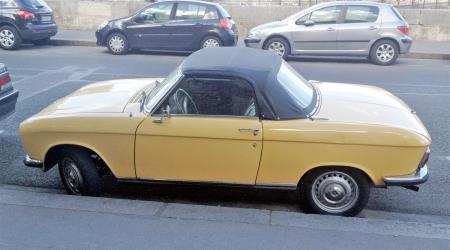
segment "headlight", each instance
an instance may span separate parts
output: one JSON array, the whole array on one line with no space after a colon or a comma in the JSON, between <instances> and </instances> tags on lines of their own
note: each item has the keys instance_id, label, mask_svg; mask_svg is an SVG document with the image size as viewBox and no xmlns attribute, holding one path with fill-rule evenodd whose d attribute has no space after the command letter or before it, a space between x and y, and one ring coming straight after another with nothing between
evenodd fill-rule
<instances>
[{"instance_id":1,"label":"headlight","mask_svg":"<svg viewBox=\"0 0 450 250\"><path fill-rule=\"evenodd\" d=\"M103 21L98 27L98 30L100 30L107 26L109 23L109 21L105 20L107 21Z\"/></svg>"}]
</instances>

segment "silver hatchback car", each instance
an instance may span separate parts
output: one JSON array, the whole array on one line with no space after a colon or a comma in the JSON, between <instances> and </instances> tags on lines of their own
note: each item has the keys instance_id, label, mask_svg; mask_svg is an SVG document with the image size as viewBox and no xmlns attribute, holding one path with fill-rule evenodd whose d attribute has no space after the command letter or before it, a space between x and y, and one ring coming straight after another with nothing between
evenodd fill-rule
<instances>
[{"instance_id":1,"label":"silver hatchback car","mask_svg":"<svg viewBox=\"0 0 450 250\"><path fill-rule=\"evenodd\" d=\"M399 54L408 52L412 43L412 39L409 35L409 25L397 10L391 5L380 3L357 1L340 1L319 4L304 10L281 21L264 24L256 27L251 30L245 40L246 47L273 50L286 59L288 55L314 55L333 56L337 55L354 56L368 56L373 63L381 65L389 65L395 62Z\"/></svg>"}]
</instances>

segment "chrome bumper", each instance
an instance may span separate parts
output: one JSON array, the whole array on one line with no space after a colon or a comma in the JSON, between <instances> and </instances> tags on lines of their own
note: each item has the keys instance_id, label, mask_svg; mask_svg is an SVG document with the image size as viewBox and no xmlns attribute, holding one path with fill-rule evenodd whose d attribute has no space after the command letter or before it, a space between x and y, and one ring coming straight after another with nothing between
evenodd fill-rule
<instances>
[{"instance_id":1,"label":"chrome bumper","mask_svg":"<svg viewBox=\"0 0 450 250\"><path fill-rule=\"evenodd\" d=\"M23 161L26 166L34 168L42 168L43 166L43 162L39 160L32 159L29 155L26 155Z\"/></svg>"},{"instance_id":2,"label":"chrome bumper","mask_svg":"<svg viewBox=\"0 0 450 250\"><path fill-rule=\"evenodd\" d=\"M402 176L386 177L383 178L386 185L387 186L409 186L421 184L427 181L429 177L428 173L428 169L427 165L424 165L423 167L419 169L416 173Z\"/></svg>"}]
</instances>

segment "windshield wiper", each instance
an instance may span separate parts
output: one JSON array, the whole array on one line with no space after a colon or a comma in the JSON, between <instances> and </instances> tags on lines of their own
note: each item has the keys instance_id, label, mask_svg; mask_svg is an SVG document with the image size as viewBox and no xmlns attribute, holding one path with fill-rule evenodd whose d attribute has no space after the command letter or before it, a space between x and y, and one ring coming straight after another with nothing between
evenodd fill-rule
<instances>
[{"instance_id":1,"label":"windshield wiper","mask_svg":"<svg viewBox=\"0 0 450 250\"><path fill-rule=\"evenodd\" d=\"M141 94L141 100L140 111L141 113L144 109L144 106L146 102L148 96L145 91L142 91Z\"/></svg>"}]
</instances>

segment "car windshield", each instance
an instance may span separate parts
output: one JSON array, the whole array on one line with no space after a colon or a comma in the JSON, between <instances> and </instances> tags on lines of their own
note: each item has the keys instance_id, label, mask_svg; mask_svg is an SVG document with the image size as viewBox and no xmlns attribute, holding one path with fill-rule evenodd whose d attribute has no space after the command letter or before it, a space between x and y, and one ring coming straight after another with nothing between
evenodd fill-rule
<instances>
[{"instance_id":1,"label":"car windshield","mask_svg":"<svg viewBox=\"0 0 450 250\"><path fill-rule=\"evenodd\" d=\"M178 82L182 75L180 67L178 67L170 73L163 81L159 83L154 87L146 98L146 104L145 104L147 111L152 111L152 110L157 104L164 95L170 90L172 86Z\"/></svg>"},{"instance_id":2,"label":"car windshield","mask_svg":"<svg viewBox=\"0 0 450 250\"><path fill-rule=\"evenodd\" d=\"M283 61L281 66L277 75L277 79L282 88L283 88L297 107L298 108L303 110L304 109L311 105L314 97L314 90L311 84L300 75L287 63Z\"/></svg>"}]
</instances>

